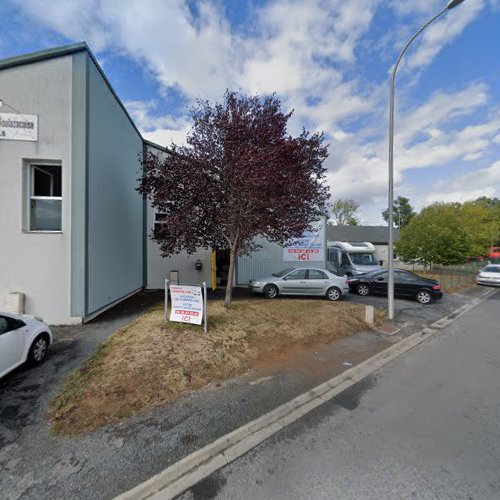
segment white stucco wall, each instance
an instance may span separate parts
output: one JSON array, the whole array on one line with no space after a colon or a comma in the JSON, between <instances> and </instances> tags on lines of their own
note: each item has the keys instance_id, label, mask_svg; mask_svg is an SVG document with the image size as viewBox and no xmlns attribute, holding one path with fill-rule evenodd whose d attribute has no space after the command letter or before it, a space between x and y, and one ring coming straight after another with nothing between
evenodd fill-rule
<instances>
[{"instance_id":1,"label":"white stucco wall","mask_svg":"<svg viewBox=\"0 0 500 500\"><path fill-rule=\"evenodd\" d=\"M383 266L386 267L388 262L388 245L374 245L376 250L375 253L376 257L378 261L383 260Z\"/></svg>"},{"instance_id":2,"label":"white stucco wall","mask_svg":"<svg viewBox=\"0 0 500 500\"><path fill-rule=\"evenodd\" d=\"M147 214L147 226L148 230L147 241L147 289L163 289L165 280L170 277L170 271L179 271L179 282L182 284L198 284L204 281L207 283L207 287L211 287L211 249L199 249L195 254L189 255L186 251L166 258L162 257L158 244L150 238L151 233L153 229L154 215L154 210L148 205ZM195 263L199 258L202 262L202 271L195 270Z\"/></svg>"},{"instance_id":3,"label":"white stucco wall","mask_svg":"<svg viewBox=\"0 0 500 500\"><path fill-rule=\"evenodd\" d=\"M70 247L71 241L70 226L71 222L70 201L71 171L71 92L72 60L71 56L0 70L1 99L20 113L38 115L38 142L0 140L0 309L5 307L5 295L10 292L22 292L26 294L25 313L40 315L51 324L79 322L80 318L70 318ZM26 209L26 194L23 188L23 160L54 160L62 163L62 232L55 234L31 233L23 230L23 214ZM9 112L5 107L2 111Z\"/></svg>"}]
</instances>

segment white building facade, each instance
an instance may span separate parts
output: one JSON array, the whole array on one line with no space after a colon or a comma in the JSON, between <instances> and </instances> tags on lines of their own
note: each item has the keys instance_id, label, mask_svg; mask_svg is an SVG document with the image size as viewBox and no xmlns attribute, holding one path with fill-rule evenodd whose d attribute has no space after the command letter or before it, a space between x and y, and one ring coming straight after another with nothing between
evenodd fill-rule
<instances>
[{"instance_id":1,"label":"white building facade","mask_svg":"<svg viewBox=\"0 0 500 500\"><path fill-rule=\"evenodd\" d=\"M12 308L12 297L24 297L23 312L40 316L52 324L73 324L88 320L119 301L144 288L162 288L165 280L175 271L188 282L211 281L211 250L193 256L179 255L163 260L156 244L148 236L154 228L154 212L136 190L141 173L138 157L148 148L161 152L163 148L144 140L86 44L81 43L0 61L0 258L0 310ZM201 270L197 269L200 258L205 262Z\"/></svg>"}]
</instances>

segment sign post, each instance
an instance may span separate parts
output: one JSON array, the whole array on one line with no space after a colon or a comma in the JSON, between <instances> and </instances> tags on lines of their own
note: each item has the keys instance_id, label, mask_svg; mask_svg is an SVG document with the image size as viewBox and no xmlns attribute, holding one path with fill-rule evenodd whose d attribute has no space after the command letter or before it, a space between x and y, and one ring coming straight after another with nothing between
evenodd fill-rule
<instances>
[{"instance_id":1,"label":"sign post","mask_svg":"<svg viewBox=\"0 0 500 500\"><path fill-rule=\"evenodd\" d=\"M202 282L202 286L180 285L169 284L169 280L165 279L165 307L164 309L165 321L171 321L201 325L203 324L204 332L208 333L207 282ZM168 311L168 294L169 290L171 299L170 314Z\"/></svg>"},{"instance_id":2,"label":"sign post","mask_svg":"<svg viewBox=\"0 0 500 500\"><path fill-rule=\"evenodd\" d=\"M206 282L202 282L203 290L203 308L204 328L204 332L207 333L208 331L208 315L207 308L208 310L207 303L207 289Z\"/></svg>"},{"instance_id":3,"label":"sign post","mask_svg":"<svg viewBox=\"0 0 500 500\"><path fill-rule=\"evenodd\" d=\"M165 279L165 297L164 302L165 300L164 311L165 321L168 321L168 288L169 280L167 279Z\"/></svg>"}]
</instances>

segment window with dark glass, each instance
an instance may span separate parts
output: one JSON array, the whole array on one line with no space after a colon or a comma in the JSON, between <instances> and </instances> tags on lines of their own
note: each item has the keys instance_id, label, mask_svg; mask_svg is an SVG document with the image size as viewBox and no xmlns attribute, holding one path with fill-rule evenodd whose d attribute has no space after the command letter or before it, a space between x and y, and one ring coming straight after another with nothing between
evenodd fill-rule
<instances>
[{"instance_id":1,"label":"window with dark glass","mask_svg":"<svg viewBox=\"0 0 500 500\"><path fill-rule=\"evenodd\" d=\"M287 279L290 280L305 279L306 275L306 269L298 269L291 273L286 276Z\"/></svg>"},{"instance_id":2,"label":"window with dark glass","mask_svg":"<svg viewBox=\"0 0 500 500\"><path fill-rule=\"evenodd\" d=\"M154 227L153 229L155 238L159 237L165 231L164 222L166 215L165 213L158 212L154 212Z\"/></svg>"},{"instance_id":3,"label":"window with dark glass","mask_svg":"<svg viewBox=\"0 0 500 500\"><path fill-rule=\"evenodd\" d=\"M30 166L30 188L29 211L29 230L34 231L62 231L62 169L60 165L38 165L34 164Z\"/></svg>"},{"instance_id":4,"label":"window with dark glass","mask_svg":"<svg viewBox=\"0 0 500 500\"><path fill-rule=\"evenodd\" d=\"M325 273L320 270L312 269L309 270L308 279L328 279L328 277Z\"/></svg>"}]
</instances>

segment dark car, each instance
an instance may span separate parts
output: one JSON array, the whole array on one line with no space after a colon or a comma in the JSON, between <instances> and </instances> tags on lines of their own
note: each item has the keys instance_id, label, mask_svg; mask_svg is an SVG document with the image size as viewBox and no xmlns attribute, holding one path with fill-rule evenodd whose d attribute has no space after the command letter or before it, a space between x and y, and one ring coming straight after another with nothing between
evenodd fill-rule
<instances>
[{"instance_id":1,"label":"dark car","mask_svg":"<svg viewBox=\"0 0 500 500\"><path fill-rule=\"evenodd\" d=\"M428 304L433 300L437 300L443 298L443 293L440 285L438 281L422 277L408 271L400 270L394 270L394 295L401 297L413 298L422 304ZM347 280L350 291L363 296L370 294L382 294L387 295L388 283L388 270L380 270L353 277Z\"/></svg>"}]
</instances>

